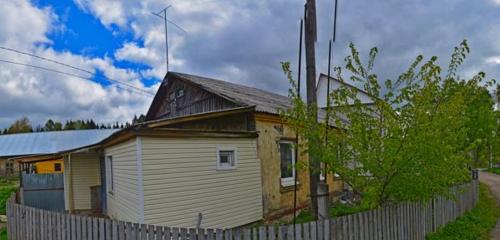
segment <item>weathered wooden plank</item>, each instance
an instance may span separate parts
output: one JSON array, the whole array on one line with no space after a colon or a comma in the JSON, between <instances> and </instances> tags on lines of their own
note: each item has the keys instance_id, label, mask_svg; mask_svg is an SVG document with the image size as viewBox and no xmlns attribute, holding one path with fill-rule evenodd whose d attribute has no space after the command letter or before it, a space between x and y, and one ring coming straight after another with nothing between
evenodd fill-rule
<instances>
[{"instance_id":1,"label":"weathered wooden plank","mask_svg":"<svg viewBox=\"0 0 500 240\"><path fill-rule=\"evenodd\" d=\"M302 225L303 235L303 239L305 240L309 240L311 239L310 234L310 227L309 223L303 223Z\"/></svg>"},{"instance_id":2,"label":"weathered wooden plank","mask_svg":"<svg viewBox=\"0 0 500 240\"><path fill-rule=\"evenodd\" d=\"M233 238L233 233L231 229L226 229L225 231L224 229L225 236L225 240L232 240Z\"/></svg>"},{"instance_id":3,"label":"weathered wooden plank","mask_svg":"<svg viewBox=\"0 0 500 240\"><path fill-rule=\"evenodd\" d=\"M139 230L138 236L137 234L138 239L145 240L147 239L147 225L145 224L140 224L138 227L138 232Z\"/></svg>"},{"instance_id":4,"label":"weathered wooden plank","mask_svg":"<svg viewBox=\"0 0 500 240\"><path fill-rule=\"evenodd\" d=\"M111 227L111 220L109 219L104 219L104 223L105 237L104 239L109 240L112 238Z\"/></svg>"},{"instance_id":5,"label":"weathered wooden plank","mask_svg":"<svg viewBox=\"0 0 500 240\"><path fill-rule=\"evenodd\" d=\"M122 221L119 221L118 224L118 239L121 240L126 240L127 236L126 238L126 223Z\"/></svg>"},{"instance_id":6,"label":"weathered wooden plank","mask_svg":"<svg viewBox=\"0 0 500 240\"><path fill-rule=\"evenodd\" d=\"M216 229L215 238L217 240L223 240L223 233L222 229Z\"/></svg>"},{"instance_id":7,"label":"weathered wooden plank","mask_svg":"<svg viewBox=\"0 0 500 240\"><path fill-rule=\"evenodd\" d=\"M276 227L274 225L270 225L269 227L268 225L268 239L271 240L276 240Z\"/></svg>"},{"instance_id":8,"label":"weathered wooden plank","mask_svg":"<svg viewBox=\"0 0 500 240\"><path fill-rule=\"evenodd\" d=\"M92 218L92 232L93 240L98 240L99 238L99 227L98 218Z\"/></svg>"},{"instance_id":9,"label":"weathered wooden plank","mask_svg":"<svg viewBox=\"0 0 500 240\"><path fill-rule=\"evenodd\" d=\"M198 231L197 234L197 239L200 240L206 240L206 236L205 229L200 228L196 230ZM240 234L241 236L241 231Z\"/></svg>"},{"instance_id":10,"label":"weathered wooden plank","mask_svg":"<svg viewBox=\"0 0 500 240\"><path fill-rule=\"evenodd\" d=\"M311 239L317 239L317 223L313 221L314 222L310 222L310 231Z\"/></svg>"},{"instance_id":11,"label":"weathered wooden plank","mask_svg":"<svg viewBox=\"0 0 500 240\"><path fill-rule=\"evenodd\" d=\"M76 234L76 239L78 240L82 240L82 217L77 215L75 216Z\"/></svg>"},{"instance_id":12,"label":"weathered wooden plank","mask_svg":"<svg viewBox=\"0 0 500 240\"><path fill-rule=\"evenodd\" d=\"M126 237L123 239L128 240L132 240L132 223L128 222L123 222L125 231L123 232L125 233L124 237Z\"/></svg>"},{"instance_id":13,"label":"weathered wooden plank","mask_svg":"<svg viewBox=\"0 0 500 240\"><path fill-rule=\"evenodd\" d=\"M194 239L198 240L196 238L197 232L195 228L189 228L188 231L188 239L192 240L196 240Z\"/></svg>"},{"instance_id":14,"label":"weathered wooden plank","mask_svg":"<svg viewBox=\"0 0 500 240\"><path fill-rule=\"evenodd\" d=\"M173 234L171 230L171 228L167 227L161 227L162 234L165 240L166 239L172 239Z\"/></svg>"},{"instance_id":15,"label":"weathered wooden plank","mask_svg":"<svg viewBox=\"0 0 500 240\"><path fill-rule=\"evenodd\" d=\"M215 239L215 235L213 234L215 234L214 229L206 229L206 240L213 240Z\"/></svg>"},{"instance_id":16,"label":"weathered wooden plank","mask_svg":"<svg viewBox=\"0 0 500 240\"><path fill-rule=\"evenodd\" d=\"M237 229L233 229L232 233L233 235L233 239L236 240L242 240L242 232L241 228L235 228Z\"/></svg>"},{"instance_id":17,"label":"weathered wooden plank","mask_svg":"<svg viewBox=\"0 0 500 240\"><path fill-rule=\"evenodd\" d=\"M294 229L294 225L289 225L287 229L287 239L291 239L294 240L295 238L294 232L295 233Z\"/></svg>"},{"instance_id":18,"label":"weathered wooden plank","mask_svg":"<svg viewBox=\"0 0 500 240\"><path fill-rule=\"evenodd\" d=\"M98 219L99 225L99 238L100 240L104 240L106 235L105 231L106 231L104 218L100 218Z\"/></svg>"},{"instance_id":19,"label":"weathered wooden plank","mask_svg":"<svg viewBox=\"0 0 500 240\"><path fill-rule=\"evenodd\" d=\"M263 240L266 239L267 239L266 236L266 227L264 226L260 226L259 229L259 239Z\"/></svg>"},{"instance_id":20,"label":"weathered wooden plank","mask_svg":"<svg viewBox=\"0 0 500 240\"><path fill-rule=\"evenodd\" d=\"M173 228L171 228L171 236L172 240L178 240L179 238L180 231L179 228L175 227Z\"/></svg>"},{"instance_id":21,"label":"weathered wooden plank","mask_svg":"<svg viewBox=\"0 0 500 240\"><path fill-rule=\"evenodd\" d=\"M118 221L114 220L111 220L111 238L109 239L114 240L118 240Z\"/></svg>"},{"instance_id":22,"label":"weathered wooden plank","mask_svg":"<svg viewBox=\"0 0 500 240\"><path fill-rule=\"evenodd\" d=\"M287 238L286 234L287 230L287 226L285 225L283 225L278 228L279 229L278 234L278 240L286 240ZM258 239L255 237L256 235L254 231L254 239Z\"/></svg>"},{"instance_id":23,"label":"weathered wooden plank","mask_svg":"<svg viewBox=\"0 0 500 240\"><path fill-rule=\"evenodd\" d=\"M143 238L149 240L154 240L155 238L155 228L154 230L155 226L153 225L147 225L147 231L146 229L147 234L147 238Z\"/></svg>"},{"instance_id":24,"label":"weathered wooden plank","mask_svg":"<svg viewBox=\"0 0 500 240\"><path fill-rule=\"evenodd\" d=\"M250 228L246 228L244 229L243 230L243 239L246 240L251 240L251 230ZM209 240L208 237L207 240Z\"/></svg>"},{"instance_id":25,"label":"weathered wooden plank","mask_svg":"<svg viewBox=\"0 0 500 240\"><path fill-rule=\"evenodd\" d=\"M185 240L189 239L187 237L188 230L185 228L180 228L180 238L181 240Z\"/></svg>"}]
</instances>

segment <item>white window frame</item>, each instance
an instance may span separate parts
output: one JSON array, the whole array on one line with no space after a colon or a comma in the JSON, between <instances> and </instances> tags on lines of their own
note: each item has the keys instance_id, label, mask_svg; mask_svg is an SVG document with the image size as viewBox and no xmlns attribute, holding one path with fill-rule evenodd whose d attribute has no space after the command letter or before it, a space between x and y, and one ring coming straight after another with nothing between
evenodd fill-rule
<instances>
[{"instance_id":1,"label":"white window frame","mask_svg":"<svg viewBox=\"0 0 500 240\"><path fill-rule=\"evenodd\" d=\"M237 148L233 146L218 146L217 148L216 165L216 169L219 170L233 170L237 169L238 163L238 155ZM234 165L232 166L222 166L220 162L220 152L222 151L233 151L234 155Z\"/></svg>"},{"instance_id":2,"label":"white window frame","mask_svg":"<svg viewBox=\"0 0 500 240\"><path fill-rule=\"evenodd\" d=\"M295 185L295 168L296 163L295 148L297 147L295 142L294 141L284 140L280 140L278 143L278 147L280 166L280 176L281 186L286 187L292 186ZM292 147L292 176L290 177L285 178L281 178L281 149L279 149L281 146L281 144L290 144ZM297 180L297 184L299 183Z\"/></svg>"},{"instance_id":3,"label":"white window frame","mask_svg":"<svg viewBox=\"0 0 500 240\"><path fill-rule=\"evenodd\" d=\"M114 174L113 157L112 155L107 155L106 158L106 176L107 192L111 194L114 194L115 188Z\"/></svg>"}]
</instances>

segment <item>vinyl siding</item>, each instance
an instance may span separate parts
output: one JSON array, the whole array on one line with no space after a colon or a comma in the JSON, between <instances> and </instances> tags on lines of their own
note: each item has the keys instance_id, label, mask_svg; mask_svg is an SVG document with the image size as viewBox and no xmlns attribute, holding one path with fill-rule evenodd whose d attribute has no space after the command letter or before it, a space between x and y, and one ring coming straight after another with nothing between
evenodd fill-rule
<instances>
[{"instance_id":1,"label":"vinyl siding","mask_svg":"<svg viewBox=\"0 0 500 240\"><path fill-rule=\"evenodd\" d=\"M90 187L100 185L99 160L99 153L77 153L75 154L71 154L71 164L66 157L64 162L65 174L65 190L65 195L66 209L68 209L69 205L68 201L70 201L69 194L69 185L72 181L68 178L72 178L74 208L74 210L87 210L91 209L91 192ZM73 170L68 170L70 166Z\"/></svg>"},{"instance_id":2,"label":"vinyl siding","mask_svg":"<svg viewBox=\"0 0 500 240\"><path fill-rule=\"evenodd\" d=\"M239 226L258 221L262 219L262 190L260 170L260 162L257 157L256 140L252 139L193 138L150 138L142 137L142 147L144 206L144 223L178 227L196 227L199 212L203 217L201 227L206 228L222 227L226 228ZM216 170L217 147L235 147L237 154L237 168L233 170Z\"/></svg>"},{"instance_id":3,"label":"vinyl siding","mask_svg":"<svg viewBox=\"0 0 500 240\"><path fill-rule=\"evenodd\" d=\"M139 200L137 170L137 150L136 137L130 140L105 149L105 156L112 156L113 161L114 183L114 192L111 194L108 187L107 198L107 213L111 218L124 221L139 222L140 211L139 208ZM106 161L106 167L109 167Z\"/></svg>"}]
</instances>

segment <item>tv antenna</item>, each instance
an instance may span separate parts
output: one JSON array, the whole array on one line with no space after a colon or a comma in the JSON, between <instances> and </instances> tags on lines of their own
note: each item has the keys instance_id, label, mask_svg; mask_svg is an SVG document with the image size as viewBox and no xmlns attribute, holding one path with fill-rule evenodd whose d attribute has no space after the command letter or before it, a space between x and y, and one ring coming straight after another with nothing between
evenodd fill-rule
<instances>
[{"instance_id":1,"label":"tv antenna","mask_svg":"<svg viewBox=\"0 0 500 240\"><path fill-rule=\"evenodd\" d=\"M169 5L157 13L153 12L152 13L152 14L164 20L165 34L165 38L166 64L166 71L168 74L169 68L169 54L168 35L168 23L172 24L173 25L177 28L186 33L188 32L185 30L180 26L167 18L167 10L173 6L171 5Z\"/></svg>"}]
</instances>

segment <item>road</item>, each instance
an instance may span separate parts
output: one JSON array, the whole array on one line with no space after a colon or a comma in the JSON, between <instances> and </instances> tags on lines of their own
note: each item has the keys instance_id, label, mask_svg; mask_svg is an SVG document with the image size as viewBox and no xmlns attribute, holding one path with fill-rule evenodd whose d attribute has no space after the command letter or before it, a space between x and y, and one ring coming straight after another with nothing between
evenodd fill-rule
<instances>
[{"instance_id":1,"label":"road","mask_svg":"<svg viewBox=\"0 0 500 240\"><path fill-rule=\"evenodd\" d=\"M493 194L497 200L497 204L500 204L500 175L489 173L484 172L480 172L479 179L482 182L489 186ZM496 227L492 230L491 235L491 239L496 240L500 240L500 218L497 222Z\"/></svg>"}]
</instances>

